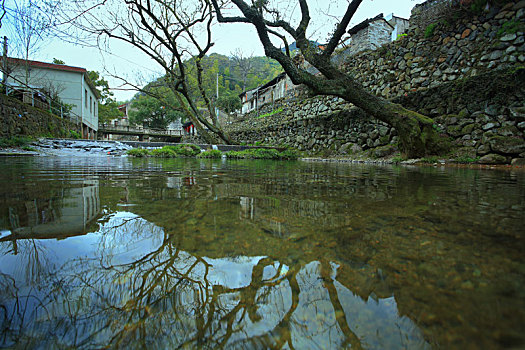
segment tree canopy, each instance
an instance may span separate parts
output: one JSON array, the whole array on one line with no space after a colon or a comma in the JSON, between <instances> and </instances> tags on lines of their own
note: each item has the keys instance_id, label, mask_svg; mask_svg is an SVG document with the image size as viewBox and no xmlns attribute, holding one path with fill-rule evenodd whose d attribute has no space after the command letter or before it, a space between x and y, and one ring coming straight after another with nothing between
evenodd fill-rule
<instances>
[{"instance_id":1,"label":"tree canopy","mask_svg":"<svg viewBox=\"0 0 525 350\"><path fill-rule=\"evenodd\" d=\"M100 93L101 97L98 103L98 113L99 123L106 123L112 120L123 116L123 114L118 108L119 104L113 97L114 93L110 91L109 82L102 77L99 72L95 71L88 71L88 76L91 81L95 86Z\"/></svg>"},{"instance_id":2,"label":"tree canopy","mask_svg":"<svg viewBox=\"0 0 525 350\"><path fill-rule=\"evenodd\" d=\"M174 92L167 87L163 86L153 87L147 89L147 93L143 93L136 96L132 101L132 107L130 111L129 119L131 124L152 128L161 129L166 129L170 123L180 118L180 119L184 118L184 115Z\"/></svg>"}]
</instances>

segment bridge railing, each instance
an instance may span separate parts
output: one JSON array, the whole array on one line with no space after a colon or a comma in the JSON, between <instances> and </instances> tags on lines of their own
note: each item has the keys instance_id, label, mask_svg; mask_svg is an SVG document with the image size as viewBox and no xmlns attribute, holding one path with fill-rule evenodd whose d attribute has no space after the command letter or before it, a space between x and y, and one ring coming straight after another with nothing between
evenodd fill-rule
<instances>
[{"instance_id":1,"label":"bridge railing","mask_svg":"<svg viewBox=\"0 0 525 350\"><path fill-rule=\"evenodd\" d=\"M120 125L100 124L99 127L99 131L111 133L112 132L121 132L141 134L148 135L176 136L182 136L182 129L169 129L167 130L163 129L145 128L141 126L126 126Z\"/></svg>"}]
</instances>

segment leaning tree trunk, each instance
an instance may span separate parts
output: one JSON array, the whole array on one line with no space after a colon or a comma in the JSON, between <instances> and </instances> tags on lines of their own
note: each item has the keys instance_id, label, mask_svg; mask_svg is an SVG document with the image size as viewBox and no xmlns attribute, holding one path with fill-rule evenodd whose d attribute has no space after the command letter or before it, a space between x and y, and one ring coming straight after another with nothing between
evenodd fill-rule
<instances>
[{"instance_id":1,"label":"leaning tree trunk","mask_svg":"<svg viewBox=\"0 0 525 350\"><path fill-rule=\"evenodd\" d=\"M440 136L434 128L434 123L432 119L413 111L407 109L402 106L375 95L367 91L359 84L354 81L350 76L345 75L339 79L319 81L315 78L305 84L312 89L315 93L323 95L334 95L340 97L365 111L369 115L388 124L397 130L400 141L399 146L402 153L411 158L416 158L444 152L448 149L448 138Z\"/></svg>"}]
</instances>

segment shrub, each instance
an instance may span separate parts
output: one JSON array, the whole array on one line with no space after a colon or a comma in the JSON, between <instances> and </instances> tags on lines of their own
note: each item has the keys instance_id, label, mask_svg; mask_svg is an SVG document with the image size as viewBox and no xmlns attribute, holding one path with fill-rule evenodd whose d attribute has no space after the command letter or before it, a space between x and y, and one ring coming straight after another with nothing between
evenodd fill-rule
<instances>
[{"instance_id":1,"label":"shrub","mask_svg":"<svg viewBox=\"0 0 525 350\"><path fill-rule=\"evenodd\" d=\"M150 155L150 153L147 149L135 148L130 150L129 149L126 153L130 156L139 157L145 157L149 155Z\"/></svg>"},{"instance_id":2,"label":"shrub","mask_svg":"<svg viewBox=\"0 0 525 350\"><path fill-rule=\"evenodd\" d=\"M201 153L201 149L197 146L192 144L177 144L179 145L169 146L164 146L163 149L167 149L171 150L177 154L179 156L189 157L193 157Z\"/></svg>"},{"instance_id":3,"label":"shrub","mask_svg":"<svg viewBox=\"0 0 525 350\"><path fill-rule=\"evenodd\" d=\"M464 155L456 158L455 161L458 163L467 164L476 163L479 161L480 157L469 157L468 155Z\"/></svg>"},{"instance_id":4,"label":"shrub","mask_svg":"<svg viewBox=\"0 0 525 350\"><path fill-rule=\"evenodd\" d=\"M292 150L287 150L280 152L275 149L259 148L261 149L248 149L241 151L234 151L226 152L225 154L228 158L241 159L278 159L295 160L298 158L298 154Z\"/></svg>"},{"instance_id":5,"label":"shrub","mask_svg":"<svg viewBox=\"0 0 525 350\"><path fill-rule=\"evenodd\" d=\"M80 133L74 130L69 130L69 137L75 139L80 139L81 137Z\"/></svg>"},{"instance_id":6,"label":"shrub","mask_svg":"<svg viewBox=\"0 0 525 350\"><path fill-rule=\"evenodd\" d=\"M201 153L196 157L201 158L221 158L222 156L222 152L219 150L208 150Z\"/></svg>"},{"instance_id":7,"label":"shrub","mask_svg":"<svg viewBox=\"0 0 525 350\"><path fill-rule=\"evenodd\" d=\"M154 149L149 152L150 155L155 157L166 158L173 158L178 156L178 154L172 149L168 147L170 146L165 146L165 147L158 149Z\"/></svg>"}]
</instances>

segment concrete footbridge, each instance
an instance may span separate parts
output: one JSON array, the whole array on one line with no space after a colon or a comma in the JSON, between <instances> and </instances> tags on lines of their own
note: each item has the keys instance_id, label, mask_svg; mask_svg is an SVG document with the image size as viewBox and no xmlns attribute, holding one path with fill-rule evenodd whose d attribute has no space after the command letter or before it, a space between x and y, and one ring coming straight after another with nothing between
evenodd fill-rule
<instances>
[{"instance_id":1,"label":"concrete footbridge","mask_svg":"<svg viewBox=\"0 0 525 350\"><path fill-rule=\"evenodd\" d=\"M164 139L164 140L174 142L179 142L182 137L183 130L179 129L173 130L167 129L159 129L147 128L131 126L123 126L105 125L103 124L99 126L98 132L100 136L109 135L123 135L138 136L139 141L144 141L145 137L147 138L152 137Z\"/></svg>"}]
</instances>

